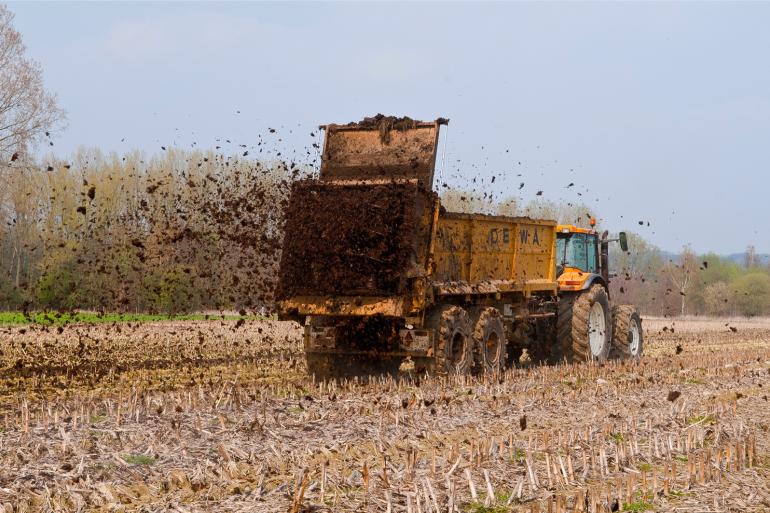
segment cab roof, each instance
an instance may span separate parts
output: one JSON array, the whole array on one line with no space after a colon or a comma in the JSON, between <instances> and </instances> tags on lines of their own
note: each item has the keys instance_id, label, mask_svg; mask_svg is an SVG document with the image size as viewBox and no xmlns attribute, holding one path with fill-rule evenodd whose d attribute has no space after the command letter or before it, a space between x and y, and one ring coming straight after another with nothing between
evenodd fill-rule
<instances>
[{"instance_id":1,"label":"cab roof","mask_svg":"<svg viewBox=\"0 0 770 513\"><path fill-rule=\"evenodd\" d=\"M561 225L557 225L556 229L558 233L577 233L592 234L596 234L596 230L592 229L581 228L574 225L568 225L565 224Z\"/></svg>"}]
</instances>

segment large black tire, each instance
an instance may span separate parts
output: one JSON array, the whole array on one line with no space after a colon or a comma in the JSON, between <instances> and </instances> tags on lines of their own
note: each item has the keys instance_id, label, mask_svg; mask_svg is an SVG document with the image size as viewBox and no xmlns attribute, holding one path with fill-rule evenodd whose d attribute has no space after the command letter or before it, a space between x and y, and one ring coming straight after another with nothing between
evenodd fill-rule
<instances>
[{"instance_id":1,"label":"large black tire","mask_svg":"<svg viewBox=\"0 0 770 513\"><path fill-rule=\"evenodd\" d=\"M613 327L612 346L612 357L617 358L639 360L643 352L643 336L641 320L637 307L633 305L615 305L612 310Z\"/></svg>"},{"instance_id":2,"label":"large black tire","mask_svg":"<svg viewBox=\"0 0 770 513\"><path fill-rule=\"evenodd\" d=\"M602 285L596 284L581 293L564 293L559 297L557 321L557 344L561 352L561 357L571 362L598 361L602 362L606 360L609 354L611 346L611 320L608 296L606 291ZM589 319L591 310L597 303L602 311L604 317L603 332L591 330ZM596 351L592 351L589 337L595 333L602 337L599 346Z\"/></svg>"},{"instance_id":3,"label":"large black tire","mask_svg":"<svg viewBox=\"0 0 770 513\"><path fill-rule=\"evenodd\" d=\"M473 334L476 364L481 371L487 373L498 373L504 370L507 360L507 341L502 317L497 309L492 307L485 307L474 311L475 324Z\"/></svg>"},{"instance_id":4,"label":"large black tire","mask_svg":"<svg viewBox=\"0 0 770 513\"><path fill-rule=\"evenodd\" d=\"M467 312L461 307L449 305L437 306L429 315L426 324L429 329L433 329L436 338L435 369L438 374L469 374L472 370L474 361L473 354L473 343L470 318Z\"/></svg>"}]
</instances>

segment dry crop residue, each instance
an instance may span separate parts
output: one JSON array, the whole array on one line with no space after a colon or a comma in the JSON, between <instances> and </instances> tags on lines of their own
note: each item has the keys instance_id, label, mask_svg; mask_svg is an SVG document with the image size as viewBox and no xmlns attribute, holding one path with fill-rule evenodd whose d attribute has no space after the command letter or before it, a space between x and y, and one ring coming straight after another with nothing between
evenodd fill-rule
<instances>
[{"instance_id":1,"label":"dry crop residue","mask_svg":"<svg viewBox=\"0 0 770 513\"><path fill-rule=\"evenodd\" d=\"M299 329L295 326L251 321L236 329L234 323L214 323L209 332L196 323L139 326L123 338L113 331L88 330L89 336L103 340L105 356L112 338L128 356L124 368L98 378L96 388L77 381L70 393L47 388L45 374L16 375L14 383L5 382L3 430L0 434L0 502L9 511L84 511L178 509L188 511L384 511L430 510L482 511L485 503L499 511L531 511L531 506L573 508L577 499L587 508L614 505L620 509L759 511L770 507L770 474L767 389L770 385L770 321L745 329L688 329L688 321L678 321L672 334L664 319L646 323L647 356L639 364L575 365L514 369L500 379L423 379L418 383L315 383L301 376ZM152 330L227 338L227 344L204 341L206 360L220 357L215 369L175 355L183 346L184 334L164 348L161 338L153 339ZM0 335L2 354L40 353L51 368L56 367L56 353L26 334L23 352L18 346L18 327ZM127 379L131 367L149 358L167 361L163 366L141 368L145 381ZM78 357L73 336L66 360ZM257 336L282 329L286 336ZM185 381L199 372L203 379ZM173 379L178 369L185 379Z\"/></svg>"}]
</instances>

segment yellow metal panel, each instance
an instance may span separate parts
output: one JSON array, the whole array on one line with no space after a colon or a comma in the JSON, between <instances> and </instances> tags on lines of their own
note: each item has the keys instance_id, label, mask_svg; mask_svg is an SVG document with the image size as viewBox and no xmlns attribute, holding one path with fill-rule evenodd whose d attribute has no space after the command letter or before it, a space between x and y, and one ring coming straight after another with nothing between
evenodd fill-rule
<instances>
[{"instance_id":1,"label":"yellow metal panel","mask_svg":"<svg viewBox=\"0 0 770 513\"><path fill-rule=\"evenodd\" d=\"M544 279L554 280L555 246L555 232L553 226L548 226L533 222L526 222L518 225L518 241L519 245L516 255L515 267L516 271L515 280L521 282Z\"/></svg>"},{"instance_id":2,"label":"yellow metal panel","mask_svg":"<svg viewBox=\"0 0 770 513\"><path fill-rule=\"evenodd\" d=\"M472 285L471 289L482 289L475 285L490 283L501 291L512 291L555 290L555 222L509 217L446 213L441 215L438 221L434 251L435 271L433 277L435 282L448 284L439 290L462 290L462 283Z\"/></svg>"},{"instance_id":3,"label":"yellow metal panel","mask_svg":"<svg viewBox=\"0 0 770 513\"><path fill-rule=\"evenodd\" d=\"M584 272L577 268L570 267L566 267L561 275L558 279L559 289L563 291L579 291L583 289L586 281L596 275Z\"/></svg>"},{"instance_id":4,"label":"yellow metal panel","mask_svg":"<svg viewBox=\"0 0 770 513\"><path fill-rule=\"evenodd\" d=\"M467 281L470 261L470 249L471 245L470 234L470 224L463 219L449 219L442 216L438 221L436 232L434 279L438 281Z\"/></svg>"},{"instance_id":5,"label":"yellow metal panel","mask_svg":"<svg viewBox=\"0 0 770 513\"><path fill-rule=\"evenodd\" d=\"M470 274L468 280L473 283L496 279L507 279L512 275L513 269L514 243L513 245L514 234L513 229L514 225L501 221L475 219L470 221L472 237L472 248L470 258Z\"/></svg>"},{"instance_id":6,"label":"yellow metal panel","mask_svg":"<svg viewBox=\"0 0 770 513\"><path fill-rule=\"evenodd\" d=\"M280 311L295 311L301 315L362 316L376 315L393 316L397 317L404 316L407 312L404 299L399 297L390 298L372 297L342 297L310 296L301 296L280 302Z\"/></svg>"}]
</instances>

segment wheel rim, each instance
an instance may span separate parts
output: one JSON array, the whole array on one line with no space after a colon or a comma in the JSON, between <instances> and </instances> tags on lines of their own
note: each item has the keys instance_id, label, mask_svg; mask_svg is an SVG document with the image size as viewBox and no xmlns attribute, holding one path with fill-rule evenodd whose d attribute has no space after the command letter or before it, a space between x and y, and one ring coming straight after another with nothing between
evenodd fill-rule
<instances>
[{"instance_id":1,"label":"wheel rim","mask_svg":"<svg viewBox=\"0 0 770 513\"><path fill-rule=\"evenodd\" d=\"M638 356L641 344L641 338L639 326L637 320L632 318L630 324L630 332L629 351L632 356Z\"/></svg>"},{"instance_id":2,"label":"wheel rim","mask_svg":"<svg viewBox=\"0 0 770 513\"><path fill-rule=\"evenodd\" d=\"M604 309L600 303L597 302L592 305L589 316L589 343L592 357L597 358L601 356L604 350L606 334L606 326Z\"/></svg>"},{"instance_id":3,"label":"wheel rim","mask_svg":"<svg viewBox=\"0 0 770 513\"><path fill-rule=\"evenodd\" d=\"M451 363L453 367L458 368L462 363L464 359L465 347L465 337L461 332L456 332L453 337L451 343L450 353Z\"/></svg>"},{"instance_id":4,"label":"wheel rim","mask_svg":"<svg viewBox=\"0 0 770 513\"><path fill-rule=\"evenodd\" d=\"M496 364L498 358L499 348L499 338L497 333L492 332L486 341L485 347L485 351L486 361L491 364Z\"/></svg>"}]
</instances>

